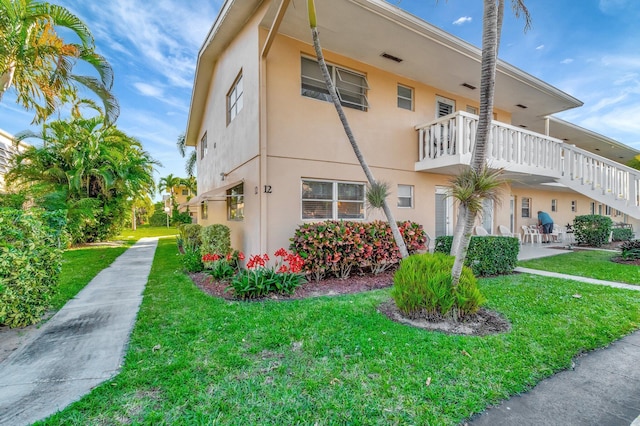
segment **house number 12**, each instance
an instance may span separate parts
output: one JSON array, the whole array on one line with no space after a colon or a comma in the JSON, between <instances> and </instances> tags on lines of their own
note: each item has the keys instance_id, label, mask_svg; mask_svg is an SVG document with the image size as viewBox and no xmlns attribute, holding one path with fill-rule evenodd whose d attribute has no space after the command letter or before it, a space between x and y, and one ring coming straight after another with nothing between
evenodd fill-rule
<instances>
[{"instance_id":1,"label":"house number 12","mask_svg":"<svg viewBox=\"0 0 640 426\"><path fill-rule=\"evenodd\" d=\"M264 188L264 193L271 194L272 192L272 186L270 185L265 185Z\"/></svg>"}]
</instances>

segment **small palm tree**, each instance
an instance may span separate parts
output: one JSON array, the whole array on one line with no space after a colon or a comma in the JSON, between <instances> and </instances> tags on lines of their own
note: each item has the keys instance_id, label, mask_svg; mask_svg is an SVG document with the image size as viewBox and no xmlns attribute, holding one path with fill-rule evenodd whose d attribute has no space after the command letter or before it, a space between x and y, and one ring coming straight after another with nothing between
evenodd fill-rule
<instances>
[{"instance_id":1,"label":"small palm tree","mask_svg":"<svg viewBox=\"0 0 640 426\"><path fill-rule=\"evenodd\" d=\"M175 188L179 186L182 182L182 178L172 175L174 174L169 174L168 176L160 178L158 185L158 190L161 192L165 191L169 193L172 207L175 207L176 203L175 198Z\"/></svg>"},{"instance_id":2,"label":"small palm tree","mask_svg":"<svg viewBox=\"0 0 640 426\"><path fill-rule=\"evenodd\" d=\"M105 116L105 123L109 125L115 122L119 114L119 106L111 91L113 80L113 71L108 62L94 51L94 40L88 27L76 16L64 7L34 0L0 0L0 102L6 90L13 88L17 95L17 102L27 109L33 109L37 112L33 122L44 122L62 103L76 100L77 84L84 86L94 92L103 101ZM78 59L96 70L100 78L74 74L71 70ZM55 28L63 28L72 32L79 38L80 44L65 42L59 35Z\"/></svg>"}]
</instances>

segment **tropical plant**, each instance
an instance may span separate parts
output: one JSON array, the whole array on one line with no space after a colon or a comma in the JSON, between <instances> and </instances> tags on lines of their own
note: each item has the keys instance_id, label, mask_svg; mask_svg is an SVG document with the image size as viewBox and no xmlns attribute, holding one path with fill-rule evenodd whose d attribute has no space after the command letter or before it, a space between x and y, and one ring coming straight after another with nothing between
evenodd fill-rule
<instances>
[{"instance_id":1,"label":"tropical plant","mask_svg":"<svg viewBox=\"0 0 640 426\"><path fill-rule=\"evenodd\" d=\"M106 238L117 233L127 218L131 208L130 202L153 192L155 185L152 177L154 166L158 164L142 147L141 143L113 126L106 126L102 115L90 118L76 118L54 121L43 125L42 131L38 133L28 131L18 135L16 139L37 138L43 142L40 147L30 146L15 156L10 171L6 174L6 179L26 191L36 204L48 210L68 210L68 226L74 242L94 241Z\"/></svg>"},{"instance_id":2,"label":"tropical plant","mask_svg":"<svg viewBox=\"0 0 640 426\"><path fill-rule=\"evenodd\" d=\"M621 245L621 257L626 260L636 260L640 259L640 239L633 240L627 241Z\"/></svg>"},{"instance_id":3,"label":"tropical plant","mask_svg":"<svg viewBox=\"0 0 640 426\"><path fill-rule=\"evenodd\" d=\"M187 157L186 150L187 148L185 135L183 132L178 138L176 143L178 150L180 154L183 158L187 158L185 166L185 170L190 178L194 176L197 162L197 153L195 149L191 151Z\"/></svg>"},{"instance_id":4,"label":"tropical plant","mask_svg":"<svg viewBox=\"0 0 640 426\"><path fill-rule=\"evenodd\" d=\"M76 16L62 6L34 0L0 0L0 102L6 90L13 88L17 96L17 103L28 109L35 109L34 122L42 123L65 102L75 102L77 98L78 84L90 89L101 99L104 107L105 124L109 125L115 122L119 114L119 104L111 92L113 81L113 71L106 59L94 51L94 39L88 27ZM74 74L73 69L77 60L95 69L100 78ZM61 38L57 29L71 32L79 39L80 43L67 43Z\"/></svg>"},{"instance_id":5,"label":"tropical plant","mask_svg":"<svg viewBox=\"0 0 640 426\"><path fill-rule=\"evenodd\" d=\"M175 192L177 187L181 185L182 181L182 178L172 175L174 174L170 174L165 177L161 177L158 183L158 190L161 192L166 191L170 196L171 205L175 208L177 204L175 196L176 194Z\"/></svg>"},{"instance_id":6,"label":"tropical plant","mask_svg":"<svg viewBox=\"0 0 640 426\"><path fill-rule=\"evenodd\" d=\"M479 119L472 153L471 168L477 178L484 176L489 177L491 173L486 171L486 152L493 114L496 70L501 31L504 13L504 0L484 0L481 70ZM461 201L451 254L456 258L451 273L453 286L458 285L470 241L471 231L478 215L481 210L468 210L467 206ZM525 21L525 32L530 26L530 16L523 0L511 0L512 7L516 17L524 16Z\"/></svg>"},{"instance_id":7,"label":"tropical plant","mask_svg":"<svg viewBox=\"0 0 640 426\"><path fill-rule=\"evenodd\" d=\"M343 109L337 93L335 84L331 78L326 63L320 42L318 29L316 12L314 0L308 0L308 14L314 47L318 61L326 86L343 127L346 135L350 143L356 157L361 166L369 184L372 187L380 185L376 180L363 155L356 140ZM381 207L384 212L390 227L398 249L402 258L408 257L409 253L391 210L385 198L382 200Z\"/></svg>"}]
</instances>

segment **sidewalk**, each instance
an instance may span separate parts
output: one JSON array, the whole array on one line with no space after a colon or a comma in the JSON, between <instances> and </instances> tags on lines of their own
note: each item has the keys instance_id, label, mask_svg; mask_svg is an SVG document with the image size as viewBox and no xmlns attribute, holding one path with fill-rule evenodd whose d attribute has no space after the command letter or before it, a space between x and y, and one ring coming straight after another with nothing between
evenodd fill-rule
<instances>
[{"instance_id":1,"label":"sidewalk","mask_svg":"<svg viewBox=\"0 0 640 426\"><path fill-rule=\"evenodd\" d=\"M158 242L158 238L143 238L102 271L73 299L69 302L18 349L0 364L0 425L20 425L29 424L55 413L88 393L99 384L113 377L119 371L142 298Z\"/></svg>"},{"instance_id":2,"label":"sidewalk","mask_svg":"<svg viewBox=\"0 0 640 426\"><path fill-rule=\"evenodd\" d=\"M575 358L573 369L560 372L540 382L531 391L511 398L475 417L466 424L476 426L557 426L630 426L640 426L640 330L606 347ZM518 272L549 276L636 291L640 291L639 286L524 268L515 268Z\"/></svg>"}]
</instances>

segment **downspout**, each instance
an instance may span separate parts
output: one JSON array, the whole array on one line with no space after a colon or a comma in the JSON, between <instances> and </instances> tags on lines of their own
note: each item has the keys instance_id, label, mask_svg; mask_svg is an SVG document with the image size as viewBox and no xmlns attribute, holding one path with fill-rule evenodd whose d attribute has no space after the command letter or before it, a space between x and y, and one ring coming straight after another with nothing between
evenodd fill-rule
<instances>
[{"instance_id":1,"label":"downspout","mask_svg":"<svg viewBox=\"0 0 640 426\"><path fill-rule=\"evenodd\" d=\"M259 103L259 151L260 155L259 166L259 185L257 189L260 195L260 253L267 253L268 249L268 194L262 189L267 183L268 175L267 171L268 165L267 157L268 153L267 112L267 57L274 40L276 36L289 4L291 0L282 0L261 52L259 72L259 81L260 87L259 94L260 98Z\"/></svg>"}]
</instances>

